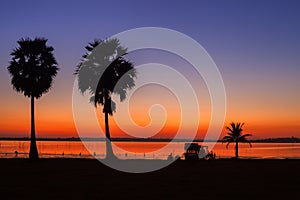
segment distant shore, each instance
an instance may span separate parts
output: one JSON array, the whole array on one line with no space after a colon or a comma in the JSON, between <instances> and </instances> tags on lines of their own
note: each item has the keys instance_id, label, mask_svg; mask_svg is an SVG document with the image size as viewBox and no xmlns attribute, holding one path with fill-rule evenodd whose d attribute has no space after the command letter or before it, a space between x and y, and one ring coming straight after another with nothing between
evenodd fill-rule
<instances>
[{"instance_id":1,"label":"distant shore","mask_svg":"<svg viewBox=\"0 0 300 200\"><path fill-rule=\"evenodd\" d=\"M93 159L41 159L37 161L31 161L28 159L0 159L1 178L0 185L1 198L6 197L9 199L240 199L297 199L300 194L299 188L300 176L300 160L294 160L290 159L284 160L242 160L222 159L218 160L189 162L183 161L176 161L167 167L160 170L148 173L134 174L122 172L112 169ZM129 160L123 162L134 162Z\"/></svg>"},{"instance_id":2,"label":"distant shore","mask_svg":"<svg viewBox=\"0 0 300 200\"><path fill-rule=\"evenodd\" d=\"M185 139L176 139L172 140L171 138L112 138L113 143L114 142L172 142L170 141L177 142L189 142L189 140ZM261 139L249 140L250 142L255 143L300 143L300 138L292 137L287 137L285 138L271 138ZM86 138L71 137L67 138L37 138L37 141L105 141L105 138ZM25 137L14 138L12 137L2 137L0 140L5 141L29 141L30 139L31 138ZM206 140L206 142L222 142L222 140ZM205 140L201 139L195 139L194 142L202 142Z\"/></svg>"}]
</instances>

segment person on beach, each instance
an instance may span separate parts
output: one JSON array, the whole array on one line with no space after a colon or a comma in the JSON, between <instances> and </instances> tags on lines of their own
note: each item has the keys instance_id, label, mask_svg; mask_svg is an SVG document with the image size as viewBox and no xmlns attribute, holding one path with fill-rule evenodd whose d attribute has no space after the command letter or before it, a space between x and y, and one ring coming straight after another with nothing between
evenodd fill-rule
<instances>
[{"instance_id":1,"label":"person on beach","mask_svg":"<svg viewBox=\"0 0 300 200\"><path fill-rule=\"evenodd\" d=\"M172 154L171 152L168 156L167 160L170 161L172 161L174 159Z\"/></svg>"}]
</instances>

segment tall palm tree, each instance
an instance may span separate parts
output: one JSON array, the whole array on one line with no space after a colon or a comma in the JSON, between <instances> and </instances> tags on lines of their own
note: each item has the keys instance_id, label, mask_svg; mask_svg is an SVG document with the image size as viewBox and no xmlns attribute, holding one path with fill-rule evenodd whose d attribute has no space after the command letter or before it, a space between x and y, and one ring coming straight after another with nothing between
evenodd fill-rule
<instances>
[{"instance_id":1,"label":"tall palm tree","mask_svg":"<svg viewBox=\"0 0 300 200\"><path fill-rule=\"evenodd\" d=\"M228 145L233 142L235 143L235 156L237 160L239 158L238 151L238 143L241 142L245 142L249 143L250 147L252 147L252 146L251 142L247 140L247 137L252 136L251 134L242 134L243 129L242 128L244 124L245 123L239 123L241 122L235 123L233 122L229 125L231 126L226 126L226 128L228 131L228 135L223 137L223 142L227 142L226 148L228 148Z\"/></svg>"},{"instance_id":2,"label":"tall palm tree","mask_svg":"<svg viewBox=\"0 0 300 200\"><path fill-rule=\"evenodd\" d=\"M13 85L13 89L23 94L31 99L31 134L29 158L32 159L36 159L39 157L37 148L36 144L35 127L34 104L34 100L39 98L45 93L49 91L52 85L53 79L56 75L58 71L57 63L52 53L54 49L52 46L46 46L47 39L42 38L28 39L30 38L23 39L23 38L16 42L20 46L13 50L11 54L12 58L8 67L8 70L11 76L11 84Z\"/></svg>"},{"instance_id":3,"label":"tall palm tree","mask_svg":"<svg viewBox=\"0 0 300 200\"><path fill-rule=\"evenodd\" d=\"M81 61L75 70L75 73L78 77L78 86L81 93L88 91L91 95L90 101L97 109L97 105L103 106L103 112L105 116L106 151L106 159L115 158L111 144L111 136L109 128L109 123L108 116L113 114L116 110L115 102L111 98L113 93L119 95L121 102L126 98L127 90L133 88L135 84L136 71L132 63L123 57L126 55L127 49L120 45L119 39L113 38L112 39L102 40L94 40L85 47L88 52L84 54Z\"/></svg>"}]
</instances>

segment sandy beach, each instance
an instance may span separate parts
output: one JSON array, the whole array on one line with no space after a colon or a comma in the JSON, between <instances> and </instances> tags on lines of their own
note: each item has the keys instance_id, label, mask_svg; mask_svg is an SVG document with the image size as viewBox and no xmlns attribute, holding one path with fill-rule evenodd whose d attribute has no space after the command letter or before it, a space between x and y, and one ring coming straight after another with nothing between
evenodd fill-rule
<instances>
[{"instance_id":1,"label":"sandy beach","mask_svg":"<svg viewBox=\"0 0 300 200\"><path fill-rule=\"evenodd\" d=\"M185 199L189 198L198 199L297 199L300 194L299 188L300 178L300 160L220 160L191 162L181 161L177 161L165 168L154 172L138 174L134 174L117 171L106 166L96 160L88 159L41 159L37 161L31 161L27 159L0 159L1 176L0 187L0 194L8 199ZM129 160L124 162L134 162Z\"/></svg>"}]
</instances>

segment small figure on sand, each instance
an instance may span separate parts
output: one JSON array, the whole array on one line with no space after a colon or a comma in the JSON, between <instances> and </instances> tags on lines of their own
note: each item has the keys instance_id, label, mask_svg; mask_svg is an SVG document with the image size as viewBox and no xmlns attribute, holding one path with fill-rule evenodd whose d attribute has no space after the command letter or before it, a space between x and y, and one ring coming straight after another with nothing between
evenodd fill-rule
<instances>
[{"instance_id":1,"label":"small figure on sand","mask_svg":"<svg viewBox=\"0 0 300 200\"><path fill-rule=\"evenodd\" d=\"M18 151L17 150L13 153L15 153L15 157L18 157Z\"/></svg>"},{"instance_id":2,"label":"small figure on sand","mask_svg":"<svg viewBox=\"0 0 300 200\"><path fill-rule=\"evenodd\" d=\"M211 150L206 156L206 158L205 156L206 160L214 160L216 157L216 153Z\"/></svg>"},{"instance_id":3,"label":"small figure on sand","mask_svg":"<svg viewBox=\"0 0 300 200\"><path fill-rule=\"evenodd\" d=\"M167 160L169 161L173 161L174 160L173 155L171 152L168 156Z\"/></svg>"}]
</instances>

